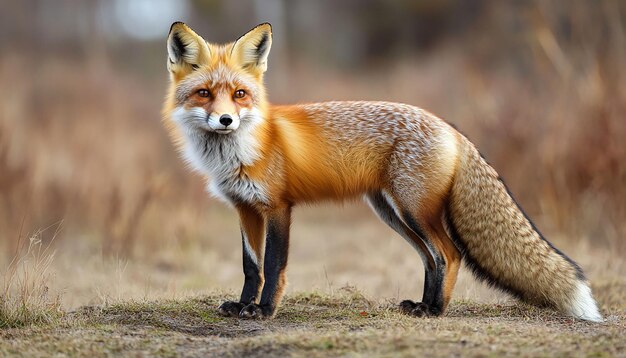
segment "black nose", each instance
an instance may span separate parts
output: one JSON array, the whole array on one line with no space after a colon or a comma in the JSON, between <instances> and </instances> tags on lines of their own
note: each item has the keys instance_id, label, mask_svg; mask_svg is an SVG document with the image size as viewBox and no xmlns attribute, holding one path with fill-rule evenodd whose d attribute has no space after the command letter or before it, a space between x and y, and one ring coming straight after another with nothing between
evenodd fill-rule
<instances>
[{"instance_id":1,"label":"black nose","mask_svg":"<svg viewBox=\"0 0 626 358\"><path fill-rule=\"evenodd\" d=\"M230 125L233 121L231 116L227 114L225 114L220 117L219 121L222 125L226 126Z\"/></svg>"}]
</instances>

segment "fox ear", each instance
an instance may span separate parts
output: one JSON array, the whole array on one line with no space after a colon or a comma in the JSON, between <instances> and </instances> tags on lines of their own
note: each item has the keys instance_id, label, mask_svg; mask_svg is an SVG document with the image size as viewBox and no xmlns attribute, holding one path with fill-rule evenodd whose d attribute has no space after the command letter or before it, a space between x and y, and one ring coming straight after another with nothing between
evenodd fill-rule
<instances>
[{"instance_id":1,"label":"fox ear","mask_svg":"<svg viewBox=\"0 0 626 358\"><path fill-rule=\"evenodd\" d=\"M231 51L231 56L245 68L260 74L264 73L267 69L267 59L270 51L272 40L272 29L270 23L264 23L257 26L236 40Z\"/></svg>"},{"instance_id":2,"label":"fox ear","mask_svg":"<svg viewBox=\"0 0 626 358\"><path fill-rule=\"evenodd\" d=\"M172 75L179 79L191 72L204 63L208 63L210 55L210 51L209 47L204 39L195 33L192 29L182 22L175 22L171 26L167 41L168 63L168 69Z\"/></svg>"}]
</instances>

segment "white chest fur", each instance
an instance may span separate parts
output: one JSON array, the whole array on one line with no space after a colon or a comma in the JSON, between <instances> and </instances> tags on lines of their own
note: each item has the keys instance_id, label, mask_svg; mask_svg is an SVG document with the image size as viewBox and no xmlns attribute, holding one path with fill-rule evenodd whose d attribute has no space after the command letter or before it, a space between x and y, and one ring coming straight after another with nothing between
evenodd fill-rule
<instances>
[{"instance_id":1,"label":"white chest fur","mask_svg":"<svg viewBox=\"0 0 626 358\"><path fill-rule=\"evenodd\" d=\"M229 203L240 201L252 203L268 203L267 195L263 184L252 180L242 173L242 167L252 165L260 158L259 143L254 134L256 128L263 120L260 112L255 109L242 109L239 114L241 122L239 128L227 134L220 134L207 130L206 123L207 114L204 109L197 107L189 109L180 106L172 114L172 118L182 130L185 137L185 144L183 156L191 167L209 177L208 189L215 196Z\"/></svg>"},{"instance_id":2,"label":"white chest fur","mask_svg":"<svg viewBox=\"0 0 626 358\"><path fill-rule=\"evenodd\" d=\"M196 131L192 133L188 133L187 144L185 148L184 157L191 166L209 177L208 190L216 197L226 202L231 203L242 201L250 203L267 203L266 190L262 184L247 177L242 171L242 166L249 166L259 159L258 142L250 135L246 135L245 131L236 131L226 135L214 133Z\"/></svg>"}]
</instances>

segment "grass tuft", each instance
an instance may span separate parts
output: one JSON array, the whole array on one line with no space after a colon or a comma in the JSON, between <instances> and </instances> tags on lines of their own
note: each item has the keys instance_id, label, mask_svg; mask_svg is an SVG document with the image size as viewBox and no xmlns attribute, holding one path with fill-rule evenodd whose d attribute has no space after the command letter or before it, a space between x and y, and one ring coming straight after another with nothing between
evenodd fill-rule
<instances>
[{"instance_id":1,"label":"grass tuft","mask_svg":"<svg viewBox=\"0 0 626 358\"><path fill-rule=\"evenodd\" d=\"M2 290L0 298L0 329L20 327L37 324L49 324L58 320L63 314L60 301L60 295L51 293L49 287L52 276L50 268L53 261L55 252L50 249L50 245L58 233L58 227L52 239L45 247L42 240L43 230L38 231L29 238L28 245L24 250L18 239L18 249L14 257L8 266L2 278L1 285Z\"/></svg>"}]
</instances>

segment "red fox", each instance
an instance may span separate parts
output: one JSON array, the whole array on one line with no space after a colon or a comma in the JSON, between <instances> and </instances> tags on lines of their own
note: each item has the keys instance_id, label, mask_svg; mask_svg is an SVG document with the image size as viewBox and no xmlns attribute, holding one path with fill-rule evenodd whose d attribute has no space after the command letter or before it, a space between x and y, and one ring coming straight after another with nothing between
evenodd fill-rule
<instances>
[{"instance_id":1,"label":"red fox","mask_svg":"<svg viewBox=\"0 0 626 358\"><path fill-rule=\"evenodd\" d=\"M426 270L422 302L406 300L400 303L401 311L414 316L438 316L444 313L451 296L462 260L481 279L532 304L552 307L581 320L602 321L587 281L578 265L544 239L511 196L498 174L483 158L473 144L449 124L422 109L409 105L384 102L335 102L276 106L268 103L263 82L272 41L272 29L269 23L258 25L232 43L221 45L208 43L182 22L172 24L167 40L168 68L171 80L163 111L165 125L176 146L189 165L207 177L209 191L234 207L239 215L242 233L244 284L239 302L226 301L218 309L222 315L246 318L273 318L284 292L292 208L295 204L363 197L381 219L412 245L420 254Z\"/></svg>"}]
</instances>

